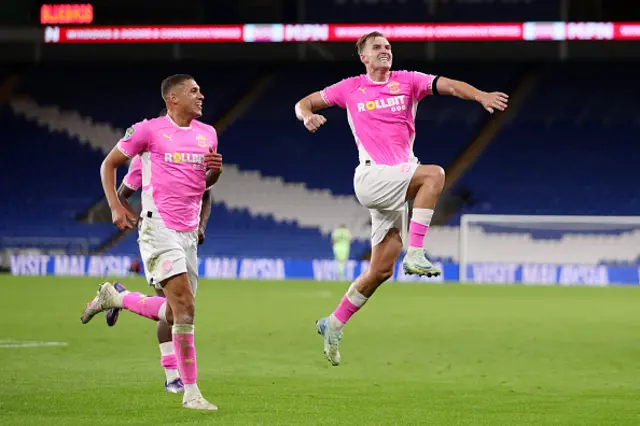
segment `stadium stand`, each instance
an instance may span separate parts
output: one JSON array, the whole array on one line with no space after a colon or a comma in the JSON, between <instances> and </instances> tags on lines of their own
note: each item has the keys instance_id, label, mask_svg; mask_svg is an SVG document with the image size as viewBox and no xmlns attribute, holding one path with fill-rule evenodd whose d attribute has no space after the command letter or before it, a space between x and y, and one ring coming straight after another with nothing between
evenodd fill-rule
<instances>
[{"instance_id":1,"label":"stadium stand","mask_svg":"<svg viewBox=\"0 0 640 426\"><path fill-rule=\"evenodd\" d=\"M357 239L352 253L355 258L367 249L368 213L354 200L351 181L357 153L343 111L334 108L324 112L331 123L315 136L306 132L293 116L293 103L303 95L359 71L351 66L325 68L291 67L278 71L266 91L256 98L244 115L229 126L221 136L220 149L228 166L214 193L215 204L202 255L311 258L332 256L328 233L341 222L347 223ZM471 167L453 189L468 188L475 203L463 207L459 213L577 214L636 214L640 203L632 185L640 177L631 157L625 155L625 144L638 129L640 117L630 94L639 87L631 71L620 69L615 80L602 79L599 67L560 66L545 70L535 93ZM69 71L50 66L24 72L19 93L25 95L0 108L0 121L10 135L20 135L20 144L8 144L5 158L27 158L39 167L25 169L22 162L4 161L0 190L4 200L10 200L18 175L24 196L1 210L3 245L29 245L38 237L38 246L65 244L84 252L96 250L115 233L109 223L79 224L76 219L102 197L97 171L103 156L128 125L142 118L154 116L162 106L157 83L172 70L159 67L127 70L126 77L113 82L118 67L91 69L91 81L81 69ZM478 105L448 98L425 100L418 109L416 153L425 163L450 164L488 117ZM204 121L215 123L248 89L257 72L245 67L217 70L215 76L196 66L193 71L207 96ZM513 86L519 77L519 66L483 65L434 65L431 72L468 80L491 91ZM435 258L458 258L458 213L444 226L431 229L426 245ZM107 253L137 254L135 231L107 249ZM582 238L531 243L540 247L540 260L554 257L550 244L584 244ZM43 72L50 78L72 71L77 91L47 84ZM482 236L523 242L527 235ZM615 240L623 244L637 244L636 234ZM619 93L613 101L602 102L605 93ZM50 179L51 165L56 164L57 179ZM627 260L621 248L619 260ZM624 84L624 93L615 89ZM508 252L508 243L499 245ZM564 247L562 255L572 252Z\"/></svg>"},{"instance_id":2,"label":"stadium stand","mask_svg":"<svg viewBox=\"0 0 640 426\"><path fill-rule=\"evenodd\" d=\"M466 213L629 215L637 214L640 204L640 198L635 187L640 175L633 157L626 154L629 142L639 130L640 114L632 94L637 92L640 86L631 69L621 68L617 71L615 80L600 78L605 71L603 66L565 66L546 69L535 93L523 107L516 119L506 126L485 152L462 179L460 184L471 188L476 201L474 207L462 209ZM616 93L615 97L609 98L609 93Z\"/></svg>"},{"instance_id":3,"label":"stadium stand","mask_svg":"<svg viewBox=\"0 0 640 426\"><path fill-rule=\"evenodd\" d=\"M17 139L7 139L3 146L4 160L0 169L0 196L3 200L0 212L0 231L3 246L22 247L39 247L84 252L97 248L100 244L114 229L108 224L84 224L76 222L76 215L96 201L100 195L101 187L97 174L103 157L103 153L64 133L53 132L13 113L12 109L5 105L0 105L0 123L5 134Z\"/></svg>"}]
</instances>

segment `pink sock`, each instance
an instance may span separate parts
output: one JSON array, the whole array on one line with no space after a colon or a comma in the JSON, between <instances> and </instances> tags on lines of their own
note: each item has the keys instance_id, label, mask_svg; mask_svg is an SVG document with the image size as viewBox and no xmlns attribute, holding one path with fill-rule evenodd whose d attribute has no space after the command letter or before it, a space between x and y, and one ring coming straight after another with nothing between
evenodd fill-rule
<instances>
[{"instance_id":1,"label":"pink sock","mask_svg":"<svg viewBox=\"0 0 640 426\"><path fill-rule=\"evenodd\" d=\"M178 362L175 353L173 354L167 355L163 355L161 358L161 364L163 368L167 369L171 369L173 370L178 369Z\"/></svg>"},{"instance_id":2,"label":"pink sock","mask_svg":"<svg viewBox=\"0 0 640 426\"><path fill-rule=\"evenodd\" d=\"M140 293L131 292L123 297L123 307L132 312L150 319L157 321L160 319L158 314L162 305L166 302L165 298L157 296L148 297Z\"/></svg>"},{"instance_id":3,"label":"pink sock","mask_svg":"<svg viewBox=\"0 0 640 426\"><path fill-rule=\"evenodd\" d=\"M428 225L424 225L414 221L415 220L411 220L409 229L410 239L409 244L411 247L422 248L424 247L424 239L426 234L429 227Z\"/></svg>"},{"instance_id":4,"label":"pink sock","mask_svg":"<svg viewBox=\"0 0 640 426\"><path fill-rule=\"evenodd\" d=\"M338 320L344 324L346 324L348 321L360 308L351 302L345 294L341 300L339 304L333 313L333 314Z\"/></svg>"},{"instance_id":5,"label":"pink sock","mask_svg":"<svg viewBox=\"0 0 640 426\"><path fill-rule=\"evenodd\" d=\"M352 316L361 309L362 306L367 302L368 298L361 294L356 288L356 282L353 282L331 316L339 322L332 321L334 326L340 328L349 321Z\"/></svg>"},{"instance_id":6,"label":"pink sock","mask_svg":"<svg viewBox=\"0 0 640 426\"><path fill-rule=\"evenodd\" d=\"M194 341L194 326L189 324L174 324L172 328L173 342L174 348L183 382L186 385L196 383L197 375L197 368L196 353Z\"/></svg>"}]
</instances>

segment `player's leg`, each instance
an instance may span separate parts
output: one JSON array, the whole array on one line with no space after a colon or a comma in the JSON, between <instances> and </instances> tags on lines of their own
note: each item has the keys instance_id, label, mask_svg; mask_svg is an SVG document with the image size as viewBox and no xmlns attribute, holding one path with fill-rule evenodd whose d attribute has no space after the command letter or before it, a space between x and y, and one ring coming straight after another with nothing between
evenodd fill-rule
<instances>
[{"instance_id":1,"label":"player's leg","mask_svg":"<svg viewBox=\"0 0 640 426\"><path fill-rule=\"evenodd\" d=\"M173 318L172 337L174 348L185 389L182 405L186 408L214 410L218 408L204 399L197 385L197 363L194 334L195 304L195 298L188 274L185 272L170 278L163 282L163 289L171 309Z\"/></svg>"},{"instance_id":2,"label":"player's leg","mask_svg":"<svg viewBox=\"0 0 640 426\"><path fill-rule=\"evenodd\" d=\"M157 335L161 356L161 364L165 372L166 377L165 386L165 390L170 393L184 393L184 385L180 376L178 367L178 363L172 340L172 329L171 325L164 321L157 321ZM164 292L160 289L156 289L156 295L164 298Z\"/></svg>"},{"instance_id":3,"label":"player's leg","mask_svg":"<svg viewBox=\"0 0 640 426\"><path fill-rule=\"evenodd\" d=\"M165 298L157 296L148 297L141 293L136 292L132 292L125 290L121 292L115 288L113 283L105 282L99 286L98 295L88 304L83 313L81 319L83 324L88 323L97 313L115 308L127 310L155 321L162 320L167 321L166 314L167 310L167 306ZM115 283L121 286L123 284Z\"/></svg>"},{"instance_id":4,"label":"player's leg","mask_svg":"<svg viewBox=\"0 0 640 426\"><path fill-rule=\"evenodd\" d=\"M197 374L197 364L194 339L195 298L188 272L186 259L178 253L164 255L164 261L166 274L172 273L176 274L160 280L156 285L162 288L167 299L159 296L147 297L141 294L127 291L118 294L111 283L103 283L100 287L97 297L91 302L83 315L83 322L87 323L95 313L111 308L123 308L156 321L161 320L172 325L172 340L178 366L184 382L185 394L183 398L183 407L188 408L210 410L217 410L217 407L204 399L196 384ZM92 315L84 321L90 306Z\"/></svg>"},{"instance_id":5,"label":"player's leg","mask_svg":"<svg viewBox=\"0 0 640 426\"><path fill-rule=\"evenodd\" d=\"M403 244L399 227L402 222L403 211L393 212L384 212L372 211L372 255L368 270L362 273L351 285L334 311L330 316L317 321L316 325L318 332L324 339L324 352L334 367L340 363L339 342L342 337L342 329L352 316L362 308L379 286L393 276L395 262L402 252Z\"/></svg>"},{"instance_id":6,"label":"player's leg","mask_svg":"<svg viewBox=\"0 0 640 426\"><path fill-rule=\"evenodd\" d=\"M421 165L416 170L407 189L406 197L407 201L413 199L413 211L409 228L409 248L403 261L404 273L431 276L439 276L442 272L433 266L426 256L424 245L424 240L432 218L434 210L445 183L445 173L441 167L433 165Z\"/></svg>"},{"instance_id":7,"label":"player's leg","mask_svg":"<svg viewBox=\"0 0 640 426\"><path fill-rule=\"evenodd\" d=\"M148 297L138 292L130 292L120 283L113 284L106 282L100 285L98 294L86 307L81 318L82 323L86 325L99 311L108 310L111 314L117 309L125 309L155 321L162 319L166 320L167 305L164 297L156 296ZM164 263L185 254L180 254L182 249L176 241L172 232L166 228L160 219L150 218L143 218L139 223L139 247L144 266L147 283L160 282L173 272L164 270Z\"/></svg>"},{"instance_id":8,"label":"player's leg","mask_svg":"<svg viewBox=\"0 0 640 426\"><path fill-rule=\"evenodd\" d=\"M112 308L107 310L105 316L106 321L107 325L111 327L115 325L119 317L119 315L122 309L120 308ZM114 288L120 293L121 293L127 290L122 284L118 282L114 282Z\"/></svg>"},{"instance_id":9,"label":"player's leg","mask_svg":"<svg viewBox=\"0 0 640 426\"><path fill-rule=\"evenodd\" d=\"M340 280L345 279L345 275L346 263L348 259L349 255L349 246L342 244L337 244L333 246L334 255L334 259L336 263L337 269L337 275Z\"/></svg>"},{"instance_id":10,"label":"player's leg","mask_svg":"<svg viewBox=\"0 0 640 426\"><path fill-rule=\"evenodd\" d=\"M181 379L179 373L177 361L173 346L172 339L171 325L164 321L157 321L157 335L161 357L161 364L165 372L166 377L165 386L165 390L170 393L180 393L184 392L184 387ZM122 308L112 308L106 311L106 321L108 326L114 326L118 318ZM128 290L120 283L116 282L114 287L118 293L123 293ZM155 289L156 295L164 298L164 292L160 289ZM151 282L149 285L153 286L152 282L147 275L147 280Z\"/></svg>"},{"instance_id":11,"label":"player's leg","mask_svg":"<svg viewBox=\"0 0 640 426\"><path fill-rule=\"evenodd\" d=\"M183 296L178 298L179 302L176 307L172 305L172 313L174 318L173 333L173 339L175 351L178 358L181 373L185 388L185 392L182 405L186 408L210 410L217 410L216 406L204 399L196 383L197 375L197 365L194 338L195 298L197 292L198 282L197 233L192 233L180 233L180 242L185 254L186 277L189 284L189 291L179 290ZM170 299L166 285L164 291Z\"/></svg>"},{"instance_id":12,"label":"player's leg","mask_svg":"<svg viewBox=\"0 0 640 426\"><path fill-rule=\"evenodd\" d=\"M342 328L348 321L366 302L379 286L393 275L395 262L402 251L402 229L405 213L407 191L419 166L413 163L398 164L393 166L377 165L367 162L357 167L354 177L354 189L359 202L370 210L372 221L372 255L369 269L358 277L352 284L332 315L318 321L316 325L319 333L323 335L327 357L333 365L338 365L340 358L338 343L342 335Z\"/></svg>"}]
</instances>

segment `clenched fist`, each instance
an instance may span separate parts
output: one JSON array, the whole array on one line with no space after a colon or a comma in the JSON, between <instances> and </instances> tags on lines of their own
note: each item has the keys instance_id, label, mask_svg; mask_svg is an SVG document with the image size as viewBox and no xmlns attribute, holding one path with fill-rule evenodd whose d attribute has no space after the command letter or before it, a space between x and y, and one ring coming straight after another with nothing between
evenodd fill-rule
<instances>
[{"instance_id":1,"label":"clenched fist","mask_svg":"<svg viewBox=\"0 0 640 426\"><path fill-rule=\"evenodd\" d=\"M222 167L222 155L214 151L211 146L208 153L204 157L205 162L205 166L210 170L215 173L219 172Z\"/></svg>"},{"instance_id":2,"label":"clenched fist","mask_svg":"<svg viewBox=\"0 0 640 426\"><path fill-rule=\"evenodd\" d=\"M318 114L312 114L304 119L304 124L305 126L310 132L315 133L322 125L326 123L327 119L323 116Z\"/></svg>"}]
</instances>

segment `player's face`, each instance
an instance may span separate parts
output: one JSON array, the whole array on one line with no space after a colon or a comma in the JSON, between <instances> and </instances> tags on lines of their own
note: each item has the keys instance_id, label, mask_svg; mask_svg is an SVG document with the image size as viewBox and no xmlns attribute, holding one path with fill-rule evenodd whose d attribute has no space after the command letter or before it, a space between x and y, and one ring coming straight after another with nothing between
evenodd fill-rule
<instances>
[{"instance_id":1,"label":"player's face","mask_svg":"<svg viewBox=\"0 0 640 426\"><path fill-rule=\"evenodd\" d=\"M361 54L361 60L365 65L369 65L375 69L390 69L392 64L392 57L391 46L387 39L383 37L375 37L367 42L365 48Z\"/></svg>"},{"instance_id":2,"label":"player's face","mask_svg":"<svg viewBox=\"0 0 640 426\"><path fill-rule=\"evenodd\" d=\"M188 80L183 83L182 88L178 93L177 99L177 103L180 108L186 112L191 113L194 117L198 117L202 116L203 103L204 97L200 90L200 88L194 80Z\"/></svg>"}]
</instances>

